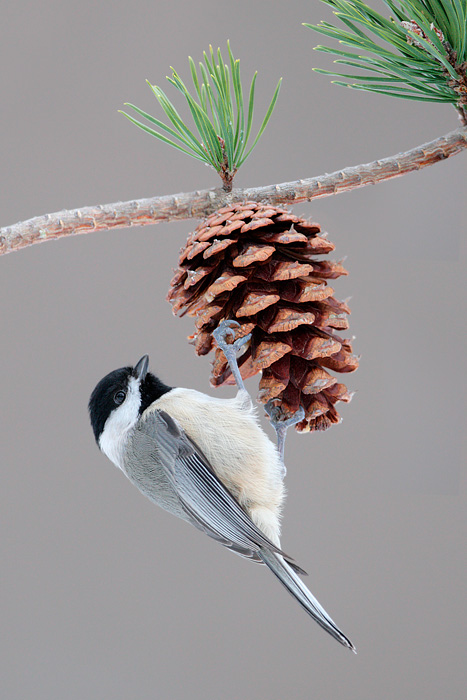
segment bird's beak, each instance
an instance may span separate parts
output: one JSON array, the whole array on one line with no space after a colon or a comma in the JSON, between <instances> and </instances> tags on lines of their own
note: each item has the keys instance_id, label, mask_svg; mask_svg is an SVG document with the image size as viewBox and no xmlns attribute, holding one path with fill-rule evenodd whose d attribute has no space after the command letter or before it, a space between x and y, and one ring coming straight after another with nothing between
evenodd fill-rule
<instances>
[{"instance_id":1,"label":"bird's beak","mask_svg":"<svg viewBox=\"0 0 467 700\"><path fill-rule=\"evenodd\" d=\"M134 368L133 374L137 380L143 381L145 378L148 370L149 360L149 356L146 354L140 359Z\"/></svg>"}]
</instances>

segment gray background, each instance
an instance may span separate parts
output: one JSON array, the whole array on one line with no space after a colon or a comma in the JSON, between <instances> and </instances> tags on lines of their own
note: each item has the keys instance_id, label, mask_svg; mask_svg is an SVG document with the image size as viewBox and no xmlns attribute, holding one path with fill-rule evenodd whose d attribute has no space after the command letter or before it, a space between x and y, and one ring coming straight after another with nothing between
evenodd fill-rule
<instances>
[{"instance_id":1,"label":"gray background","mask_svg":"<svg viewBox=\"0 0 467 700\"><path fill-rule=\"evenodd\" d=\"M359 649L356 658L314 625L267 571L243 561L149 504L96 449L85 412L89 393L102 375L149 352L153 368L168 382L208 391L209 359L197 359L185 340L193 322L174 318L164 296L179 249L195 222L99 233L32 247L1 259L1 608L0 697L10 700L285 699L389 700L403 698L459 700L466 688L466 486L462 430L465 388L465 159L464 154L411 176L295 208L321 222L337 245L336 257L346 256L350 275L336 283L338 297L353 296L351 327L362 368L346 379L358 393L351 405L343 407L344 423L323 434L288 438L288 498L282 543L309 572L311 589ZM311 71L312 65L330 66L330 60L311 49L323 40L300 24L331 17L327 7L314 0L283 3L212 0L159 2L38 2L19 0L2 9L0 26L1 82L0 202L2 226L58 209L216 186L216 174L138 131L116 111L128 100L156 114L158 107L144 80L162 85L171 64L187 77L187 54L198 58L209 43L224 46L229 37L246 79L258 68L258 116L265 107L279 76L285 77L279 103L266 134L236 180L239 186L254 186L315 175L403 151L456 128L458 115L450 107L400 101L344 90Z\"/></svg>"}]
</instances>

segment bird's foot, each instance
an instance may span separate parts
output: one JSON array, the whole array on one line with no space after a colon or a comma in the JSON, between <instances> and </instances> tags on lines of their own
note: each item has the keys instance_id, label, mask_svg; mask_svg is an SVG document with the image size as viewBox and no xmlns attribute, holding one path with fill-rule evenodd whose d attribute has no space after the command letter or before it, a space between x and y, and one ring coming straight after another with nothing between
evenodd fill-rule
<instances>
[{"instance_id":1,"label":"bird's foot","mask_svg":"<svg viewBox=\"0 0 467 700\"><path fill-rule=\"evenodd\" d=\"M277 439L277 447L282 463L282 478L284 478L286 474L286 469L284 461L284 457L285 441L288 428L302 421L305 417L305 411L302 405L291 417L285 419L281 419L281 407L274 404L274 398L266 403L264 407L266 412L269 416L271 425L272 425L276 433Z\"/></svg>"},{"instance_id":2,"label":"bird's foot","mask_svg":"<svg viewBox=\"0 0 467 700\"><path fill-rule=\"evenodd\" d=\"M233 319L224 319L212 333L213 336L219 348L226 354L226 350L228 351L233 349L236 352L246 343L250 340L252 334L248 334L234 341L236 331L241 325L239 322ZM228 338L230 338L231 342L228 342Z\"/></svg>"},{"instance_id":3,"label":"bird's foot","mask_svg":"<svg viewBox=\"0 0 467 700\"><path fill-rule=\"evenodd\" d=\"M240 327L240 323L232 319L224 319L212 333L213 336L219 348L223 351L237 385L238 389L246 391L238 366L237 359L237 351L251 340L251 333L234 341L236 330ZM227 342L229 337L232 342Z\"/></svg>"}]
</instances>

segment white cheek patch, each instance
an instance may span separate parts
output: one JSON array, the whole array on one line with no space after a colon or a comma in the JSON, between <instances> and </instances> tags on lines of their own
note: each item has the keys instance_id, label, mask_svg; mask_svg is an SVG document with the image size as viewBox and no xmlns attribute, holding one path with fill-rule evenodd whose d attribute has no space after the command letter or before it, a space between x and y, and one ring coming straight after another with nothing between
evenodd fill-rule
<instances>
[{"instance_id":1,"label":"white cheek patch","mask_svg":"<svg viewBox=\"0 0 467 700\"><path fill-rule=\"evenodd\" d=\"M139 388L139 381L135 378L130 378L127 394L124 402L119 406L115 408L109 416L99 439L99 447L116 466L122 469L123 457L124 451L129 433L134 427L139 418L139 410L141 403L141 398Z\"/></svg>"}]
</instances>

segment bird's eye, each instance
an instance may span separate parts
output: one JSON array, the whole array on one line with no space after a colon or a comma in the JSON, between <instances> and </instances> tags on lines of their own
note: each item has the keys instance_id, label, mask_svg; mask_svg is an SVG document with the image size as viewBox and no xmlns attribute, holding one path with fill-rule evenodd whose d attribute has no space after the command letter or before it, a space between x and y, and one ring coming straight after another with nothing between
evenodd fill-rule
<instances>
[{"instance_id":1,"label":"bird's eye","mask_svg":"<svg viewBox=\"0 0 467 700\"><path fill-rule=\"evenodd\" d=\"M114 400L115 404L119 405L122 404L126 397L126 393L123 391L117 391L114 396Z\"/></svg>"}]
</instances>

